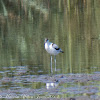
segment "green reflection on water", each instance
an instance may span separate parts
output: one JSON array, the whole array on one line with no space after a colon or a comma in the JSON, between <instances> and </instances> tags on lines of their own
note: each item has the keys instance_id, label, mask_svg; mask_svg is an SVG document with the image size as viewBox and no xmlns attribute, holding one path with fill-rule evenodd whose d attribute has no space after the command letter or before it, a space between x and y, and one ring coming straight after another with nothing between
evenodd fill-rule
<instances>
[{"instance_id":1,"label":"green reflection on water","mask_svg":"<svg viewBox=\"0 0 100 100\"><path fill-rule=\"evenodd\" d=\"M19 66L28 65L34 67L38 66L40 71L41 70L50 72L50 56L44 49L44 38L46 37L50 39L50 41L51 41L57 44L64 50L64 54L59 54L57 57L57 68L60 69L60 73L90 73L96 71L98 71L100 63L100 44L99 46L100 38L100 33L99 35L100 29L99 31L100 23L99 25L100 20L99 15L100 17L99 10L100 10L98 1L93 1L77 0L71 1L67 0L60 1L62 0L49 1L51 0L39 0L41 1L36 0L32 1L32 0L27 1L27 0L20 1L7 0L9 1L4 1L0 2L0 8L2 8L0 11L0 65L1 67L6 66ZM7 13L5 18L5 12Z\"/></svg>"}]
</instances>

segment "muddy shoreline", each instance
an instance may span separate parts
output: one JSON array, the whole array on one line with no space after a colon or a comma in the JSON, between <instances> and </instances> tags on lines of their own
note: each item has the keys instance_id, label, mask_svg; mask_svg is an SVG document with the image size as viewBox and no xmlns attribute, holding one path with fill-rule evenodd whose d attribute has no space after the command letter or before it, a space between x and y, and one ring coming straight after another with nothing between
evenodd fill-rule
<instances>
[{"instance_id":1,"label":"muddy shoreline","mask_svg":"<svg viewBox=\"0 0 100 100\"><path fill-rule=\"evenodd\" d=\"M30 100L34 98L34 100L36 99L37 100L100 100L100 73L98 72L99 73L89 74L65 74L47 75L20 75L20 74L16 76L12 77L3 77L0 82L1 82L1 84L5 86L6 85L10 83L11 85L11 87L7 89L6 88L1 90L0 93L0 97L2 98L6 98L6 96L9 96L12 100L12 97L18 99L16 98L23 99L28 99ZM34 88L34 86L35 84L37 88Z\"/></svg>"},{"instance_id":2,"label":"muddy shoreline","mask_svg":"<svg viewBox=\"0 0 100 100\"><path fill-rule=\"evenodd\" d=\"M66 98L55 98L57 97L50 99L52 98L44 99L47 100L100 100L100 94L99 96L100 91L99 89L100 83L99 85L100 77L100 73L95 73L97 74L78 74L64 75L66 74L60 75L54 75L50 76L40 75L38 78L38 76L32 80L31 81L37 82L41 82L46 83L46 87L48 92L50 93L52 92L54 94L58 94L56 93L62 89L58 89L61 88L63 88L63 92L58 93L61 94L59 93L64 94L71 94L71 93L75 95L72 97L70 96ZM76 85L75 87L75 85L72 87L63 87L63 84L83 84L83 86L78 86ZM76 96L79 95L81 96Z\"/></svg>"}]
</instances>

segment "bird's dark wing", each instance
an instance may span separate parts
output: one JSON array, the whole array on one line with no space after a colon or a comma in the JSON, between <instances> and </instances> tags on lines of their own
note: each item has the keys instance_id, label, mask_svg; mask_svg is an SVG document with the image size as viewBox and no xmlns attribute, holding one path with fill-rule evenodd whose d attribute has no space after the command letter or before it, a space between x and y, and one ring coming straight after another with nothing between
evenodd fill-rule
<instances>
[{"instance_id":1,"label":"bird's dark wing","mask_svg":"<svg viewBox=\"0 0 100 100\"><path fill-rule=\"evenodd\" d=\"M53 48L57 50L61 49L55 44L52 44Z\"/></svg>"}]
</instances>

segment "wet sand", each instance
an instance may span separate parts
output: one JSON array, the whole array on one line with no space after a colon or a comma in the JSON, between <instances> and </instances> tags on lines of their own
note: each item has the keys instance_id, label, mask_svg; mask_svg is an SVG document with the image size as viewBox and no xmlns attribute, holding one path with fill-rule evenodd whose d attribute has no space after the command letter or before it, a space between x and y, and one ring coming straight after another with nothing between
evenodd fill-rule
<instances>
[{"instance_id":1,"label":"wet sand","mask_svg":"<svg viewBox=\"0 0 100 100\"><path fill-rule=\"evenodd\" d=\"M58 75L46 76L42 76L42 75L37 78L37 77L32 80L36 82L41 82L48 83L47 87L49 88L46 88L50 90L48 91L52 91L55 95L59 90L57 91L58 87L59 89L59 84L60 86L66 83L75 84L84 84L83 86L77 87L68 87L70 88L66 87L68 88L62 87L66 89L64 90L68 90L61 93L64 94L65 92L65 94L74 92L74 96L72 97L69 96L68 98L54 98L42 99L45 100L100 100L100 96L96 94L99 94L100 92L99 88L100 86L100 73L96 73L94 74L78 74L62 75ZM53 89L50 83L54 84L52 83L54 83L55 86L53 86ZM81 96L77 96L78 94ZM55 88L56 86L57 88ZM76 94L76 97L75 95Z\"/></svg>"},{"instance_id":2,"label":"wet sand","mask_svg":"<svg viewBox=\"0 0 100 100\"><path fill-rule=\"evenodd\" d=\"M9 89L4 89L0 91L0 96L5 98L9 93L10 95L10 97L20 98L20 100L25 96L25 99L32 100L33 97L34 99L39 100L100 100L100 73L98 72L99 73L89 74L67 74L49 75L22 75L25 73L22 73L16 76L12 77L4 77L0 80L1 84L6 84L12 82L11 84L14 84L13 87L7 88ZM31 88L28 86L34 85L34 83L39 83L38 87L36 88ZM22 84L29 87L17 86L16 83L18 84ZM39 87L39 85L42 85L42 87Z\"/></svg>"}]
</instances>

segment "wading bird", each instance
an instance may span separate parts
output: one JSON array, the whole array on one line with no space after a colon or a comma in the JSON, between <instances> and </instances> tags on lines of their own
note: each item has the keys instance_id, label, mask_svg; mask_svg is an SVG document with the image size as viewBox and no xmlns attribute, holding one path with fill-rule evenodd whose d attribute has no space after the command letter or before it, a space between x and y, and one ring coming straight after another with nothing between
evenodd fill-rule
<instances>
[{"instance_id":1,"label":"wading bird","mask_svg":"<svg viewBox=\"0 0 100 100\"><path fill-rule=\"evenodd\" d=\"M56 44L49 42L49 41L46 37L45 40L45 44L44 45L46 50L51 56L51 72L53 72L52 69L52 55L54 55L55 57L54 59L55 63L55 72L56 70L56 59L56 55L60 53L64 53L61 48L59 48Z\"/></svg>"}]
</instances>

